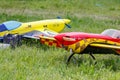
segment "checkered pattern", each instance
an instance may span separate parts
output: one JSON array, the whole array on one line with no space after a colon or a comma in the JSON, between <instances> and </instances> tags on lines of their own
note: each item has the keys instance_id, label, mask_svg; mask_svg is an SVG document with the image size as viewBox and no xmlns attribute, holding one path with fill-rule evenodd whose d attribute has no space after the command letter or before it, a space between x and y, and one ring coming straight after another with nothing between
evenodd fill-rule
<instances>
[{"instance_id":1,"label":"checkered pattern","mask_svg":"<svg viewBox=\"0 0 120 80\"><path fill-rule=\"evenodd\" d=\"M41 38L40 41L42 43L49 46L61 47L59 43L55 40L47 39Z\"/></svg>"}]
</instances>

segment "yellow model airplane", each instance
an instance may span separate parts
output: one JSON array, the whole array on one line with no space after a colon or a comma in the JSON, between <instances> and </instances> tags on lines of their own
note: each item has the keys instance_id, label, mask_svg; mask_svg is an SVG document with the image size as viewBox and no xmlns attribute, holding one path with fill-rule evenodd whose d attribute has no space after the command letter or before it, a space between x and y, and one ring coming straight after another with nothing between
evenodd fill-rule
<instances>
[{"instance_id":1,"label":"yellow model airplane","mask_svg":"<svg viewBox=\"0 0 120 80\"><path fill-rule=\"evenodd\" d=\"M11 42L9 41L15 42L19 42L21 38L20 37L19 35L22 35L22 37L31 38L39 39L40 38L35 37L39 35L52 36L63 30L65 28L65 24L67 27L71 27L67 24L71 21L68 19L49 19L47 20L43 20L31 22L24 23L16 21L10 21L4 22L1 24L0 25L0 40L4 42L5 43L9 44Z\"/></svg>"}]
</instances>

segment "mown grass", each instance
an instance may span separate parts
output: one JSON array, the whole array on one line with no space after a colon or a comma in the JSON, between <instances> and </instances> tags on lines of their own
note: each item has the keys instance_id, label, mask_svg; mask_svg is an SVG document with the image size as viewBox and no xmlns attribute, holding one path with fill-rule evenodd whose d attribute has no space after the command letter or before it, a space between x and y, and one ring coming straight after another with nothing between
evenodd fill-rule
<instances>
[{"instance_id":1,"label":"mown grass","mask_svg":"<svg viewBox=\"0 0 120 80\"><path fill-rule=\"evenodd\" d=\"M65 51L64 49L60 49L52 47L48 47L37 42L30 42L27 44L23 43L23 45L13 50L9 48L5 49L0 49L0 79L3 80L118 80L120 79L119 74L120 76L120 57L115 55L94 55L97 59L97 63L98 64L94 65L94 62L89 55L83 55L81 56L75 55L78 60L75 63L74 59L71 60L69 65L66 65L66 60L69 56L69 52ZM75 31L80 31L87 32L100 33L104 30L108 28L120 29L120 1L118 0L87 0L39 0L41 1L35 0L28 0L24 1L14 0L1 0L0 3L0 21L1 23L5 21L12 20L17 20L23 22L35 21L37 20L46 19L57 18L55 17L60 16L63 18L67 18L71 19L72 22L70 24L72 27L72 29L64 28L66 29L62 32Z\"/></svg>"}]
</instances>

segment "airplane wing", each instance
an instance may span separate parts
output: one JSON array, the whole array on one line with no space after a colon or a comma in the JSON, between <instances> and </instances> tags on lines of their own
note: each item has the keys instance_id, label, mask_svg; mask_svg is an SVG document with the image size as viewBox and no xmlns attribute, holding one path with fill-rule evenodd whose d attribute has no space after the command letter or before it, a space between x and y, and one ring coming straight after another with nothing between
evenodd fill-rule
<instances>
[{"instance_id":1,"label":"airplane wing","mask_svg":"<svg viewBox=\"0 0 120 80\"><path fill-rule=\"evenodd\" d=\"M40 30L35 30L27 33L22 35L24 36L22 37L28 38L39 39L39 36L42 35L43 35L47 37L51 37L57 34L58 34L58 33L49 29L38 29Z\"/></svg>"},{"instance_id":2,"label":"airplane wing","mask_svg":"<svg viewBox=\"0 0 120 80\"><path fill-rule=\"evenodd\" d=\"M116 49L120 49L120 46L113 45L105 44L96 43L92 43L91 45L90 43L90 46L97 47L105 48Z\"/></svg>"}]
</instances>

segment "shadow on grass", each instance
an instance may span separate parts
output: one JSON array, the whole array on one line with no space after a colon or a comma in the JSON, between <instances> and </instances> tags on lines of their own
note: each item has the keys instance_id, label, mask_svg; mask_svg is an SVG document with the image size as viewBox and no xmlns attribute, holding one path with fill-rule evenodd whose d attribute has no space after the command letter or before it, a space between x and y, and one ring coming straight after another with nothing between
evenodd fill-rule
<instances>
[{"instance_id":1,"label":"shadow on grass","mask_svg":"<svg viewBox=\"0 0 120 80\"><path fill-rule=\"evenodd\" d=\"M101 60L104 65L103 67L108 68L109 68L113 71L117 71L120 70L120 56L115 56L117 57L109 57L111 58ZM99 61L100 61L100 60L99 59Z\"/></svg>"},{"instance_id":2,"label":"shadow on grass","mask_svg":"<svg viewBox=\"0 0 120 80\"><path fill-rule=\"evenodd\" d=\"M46 50L50 48L50 47L41 43L40 42L40 41L36 39L31 39L25 38L22 40L22 44L24 44L29 47L33 47L33 46L37 48L37 49L42 48L44 50Z\"/></svg>"}]
</instances>

